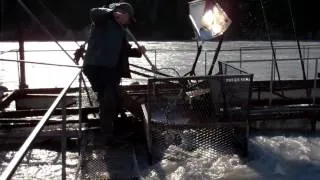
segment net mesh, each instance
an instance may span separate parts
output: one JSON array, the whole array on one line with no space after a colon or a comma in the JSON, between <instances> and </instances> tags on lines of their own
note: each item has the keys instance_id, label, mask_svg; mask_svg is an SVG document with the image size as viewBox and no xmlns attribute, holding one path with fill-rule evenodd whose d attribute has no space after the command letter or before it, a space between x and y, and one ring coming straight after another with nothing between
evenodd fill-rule
<instances>
[{"instance_id":1,"label":"net mesh","mask_svg":"<svg viewBox=\"0 0 320 180\"><path fill-rule=\"evenodd\" d=\"M249 101L251 92L252 75L248 74L242 75L223 75L196 77L170 78L165 78L149 79L148 84L148 102L150 138L152 142L151 151L154 159L160 159L164 151L170 147L174 146L186 151L200 151L207 156L215 156L220 153L229 154L239 153L244 157L247 150L247 121Z\"/></svg>"},{"instance_id":2,"label":"net mesh","mask_svg":"<svg viewBox=\"0 0 320 180\"><path fill-rule=\"evenodd\" d=\"M80 158L81 160L78 174L76 179L132 179L138 177L137 165L133 153L134 155L133 145L129 142L121 142L121 145L114 147L99 144L97 142L99 138L96 134L91 133L87 133L83 139Z\"/></svg>"},{"instance_id":3,"label":"net mesh","mask_svg":"<svg viewBox=\"0 0 320 180\"><path fill-rule=\"evenodd\" d=\"M232 64L228 64L220 61L218 62L219 66L219 72L220 74L233 75L242 74L246 74L248 75L249 73L245 71L244 70L231 65Z\"/></svg>"}]
</instances>

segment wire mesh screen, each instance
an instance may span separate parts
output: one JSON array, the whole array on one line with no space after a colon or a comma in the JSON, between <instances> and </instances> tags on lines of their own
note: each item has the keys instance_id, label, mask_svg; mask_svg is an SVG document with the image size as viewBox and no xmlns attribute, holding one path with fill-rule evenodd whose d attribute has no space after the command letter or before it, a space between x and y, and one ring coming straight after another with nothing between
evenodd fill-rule
<instances>
[{"instance_id":1,"label":"wire mesh screen","mask_svg":"<svg viewBox=\"0 0 320 180\"><path fill-rule=\"evenodd\" d=\"M243 155L246 155L247 133L247 126L248 104L250 98L251 90L252 75L219 75L215 76L204 76L176 78L149 79L148 84L148 108L150 119L150 128L152 143L152 154L154 158L161 158L163 152L168 148L177 147L185 151L193 151L195 150L203 152L206 156L215 156L221 153L231 154L239 152Z\"/></svg>"},{"instance_id":2,"label":"wire mesh screen","mask_svg":"<svg viewBox=\"0 0 320 180\"><path fill-rule=\"evenodd\" d=\"M238 74L249 74L248 72L244 71L244 70L231 65L220 61L218 62L219 64L219 74L237 75Z\"/></svg>"},{"instance_id":3,"label":"wire mesh screen","mask_svg":"<svg viewBox=\"0 0 320 180\"><path fill-rule=\"evenodd\" d=\"M129 142L122 142L121 145L114 147L97 144L98 138L99 138L97 134L87 133L83 139L82 143L81 154L81 164L77 174L77 179L133 179L138 177L137 165L134 158L134 152L133 145Z\"/></svg>"}]
</instances>

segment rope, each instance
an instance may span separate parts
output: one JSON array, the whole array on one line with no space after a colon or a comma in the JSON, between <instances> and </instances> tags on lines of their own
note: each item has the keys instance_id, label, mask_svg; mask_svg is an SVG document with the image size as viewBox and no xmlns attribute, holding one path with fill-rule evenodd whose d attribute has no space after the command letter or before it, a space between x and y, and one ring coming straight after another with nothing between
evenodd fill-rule
<instances>
[{"instance_id":1,"label":"rope","mask_svg":"<svg viewBox=\"0 0 320 180\"><path fill-rule=\"evenodd\" d=\"M19 3L28 14L37 22L42 30L54 41L67 56L72 60L74 59L71 56L62 46L53 36L49 31L40 21L30 10L21 0L18 0Z\"/></svg>"},{"instance_id":2,"label":"rope","mask_svg":"<svg viewBox=\"0 0 320 180\"><path fill-rule=\"evenodd\" d=\"M67 56L76 64L78 63L76 62L75 61L71 56L54 37L45 26L43 26L39 20L30 10L21 0L18 0L18 2L29 15L37 22L42 30L54 41ZM93 105L93 103L90 97L90 95L88 91L88 89L84 80L83 78L83 81L86 92L88 95L89 102L92 107Z\"/></svg>"},{"instance_id":3,"label":"rope","mask_svg":"<svg viewBox=\"0 0 320 180\"><path fill-rule=\"evenodd\" d=\"M46 5L45 2L44 2L41 0L36 1L39 3L41 7L45 9L45 12L47 12L51 15L53 19L58 25L59 26L66 32L68 31L68 27L67 29L64 24L58 19ZM74 42L80 47L80 45L76 40L75 42L75 37L73 32L71 34L73 40L74 38Z\"/></svg>"}]
</instances>

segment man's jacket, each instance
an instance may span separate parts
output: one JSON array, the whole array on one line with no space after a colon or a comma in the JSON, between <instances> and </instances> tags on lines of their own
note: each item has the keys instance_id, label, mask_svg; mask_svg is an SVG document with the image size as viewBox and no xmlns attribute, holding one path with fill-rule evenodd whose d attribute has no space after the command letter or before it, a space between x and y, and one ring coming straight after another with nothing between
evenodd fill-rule
<instances>
[{"instance_id":1,"label":"man's jacket","mask_svg":"<svg viewBox=\"0 0 320 180\"><path fill-rule=\"evenodd\" d=\"M128 42L126 34L124 30L114 19L113 13L112 9L106 8L94 8L90 10L90 15L92 23L92 27L90 36L88 42L88 47L85 55L84 62L84 66L97 66L109 68L119 68L121 78L122 77L131 77L130 73L128 57L141 57L142 54L138 50L137 48L131 48L131 46Z\"/></svg>"}]
</instances>

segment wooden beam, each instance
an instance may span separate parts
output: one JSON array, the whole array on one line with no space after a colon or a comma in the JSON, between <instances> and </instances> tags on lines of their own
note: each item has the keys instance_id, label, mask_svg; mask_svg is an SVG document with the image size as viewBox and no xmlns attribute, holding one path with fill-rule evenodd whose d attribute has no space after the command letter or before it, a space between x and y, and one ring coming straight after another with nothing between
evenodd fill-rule
<instances>
[{"instance_id":1,"label":"wooden beam","mask_svg":"<svg viewBox=\"0 0 320 180\"><path fill-rule=\"evenodd\" d=\"M0 112L0 118L18 118L36 116L43 116L47 111L47 109L36 109L32 110L26 110L8 111ZM99 112L98 107L84 107L86 108L82 108L83 115L84 114L88 114L95 113ZM79 109L76 107L72 108L68 108L66 109L67 113L67 115L75 115L79 113ZM53 113L52 115L61 115L62 111L62 109L61 108L57 108Z\"/></svg>"}]
</instances>

